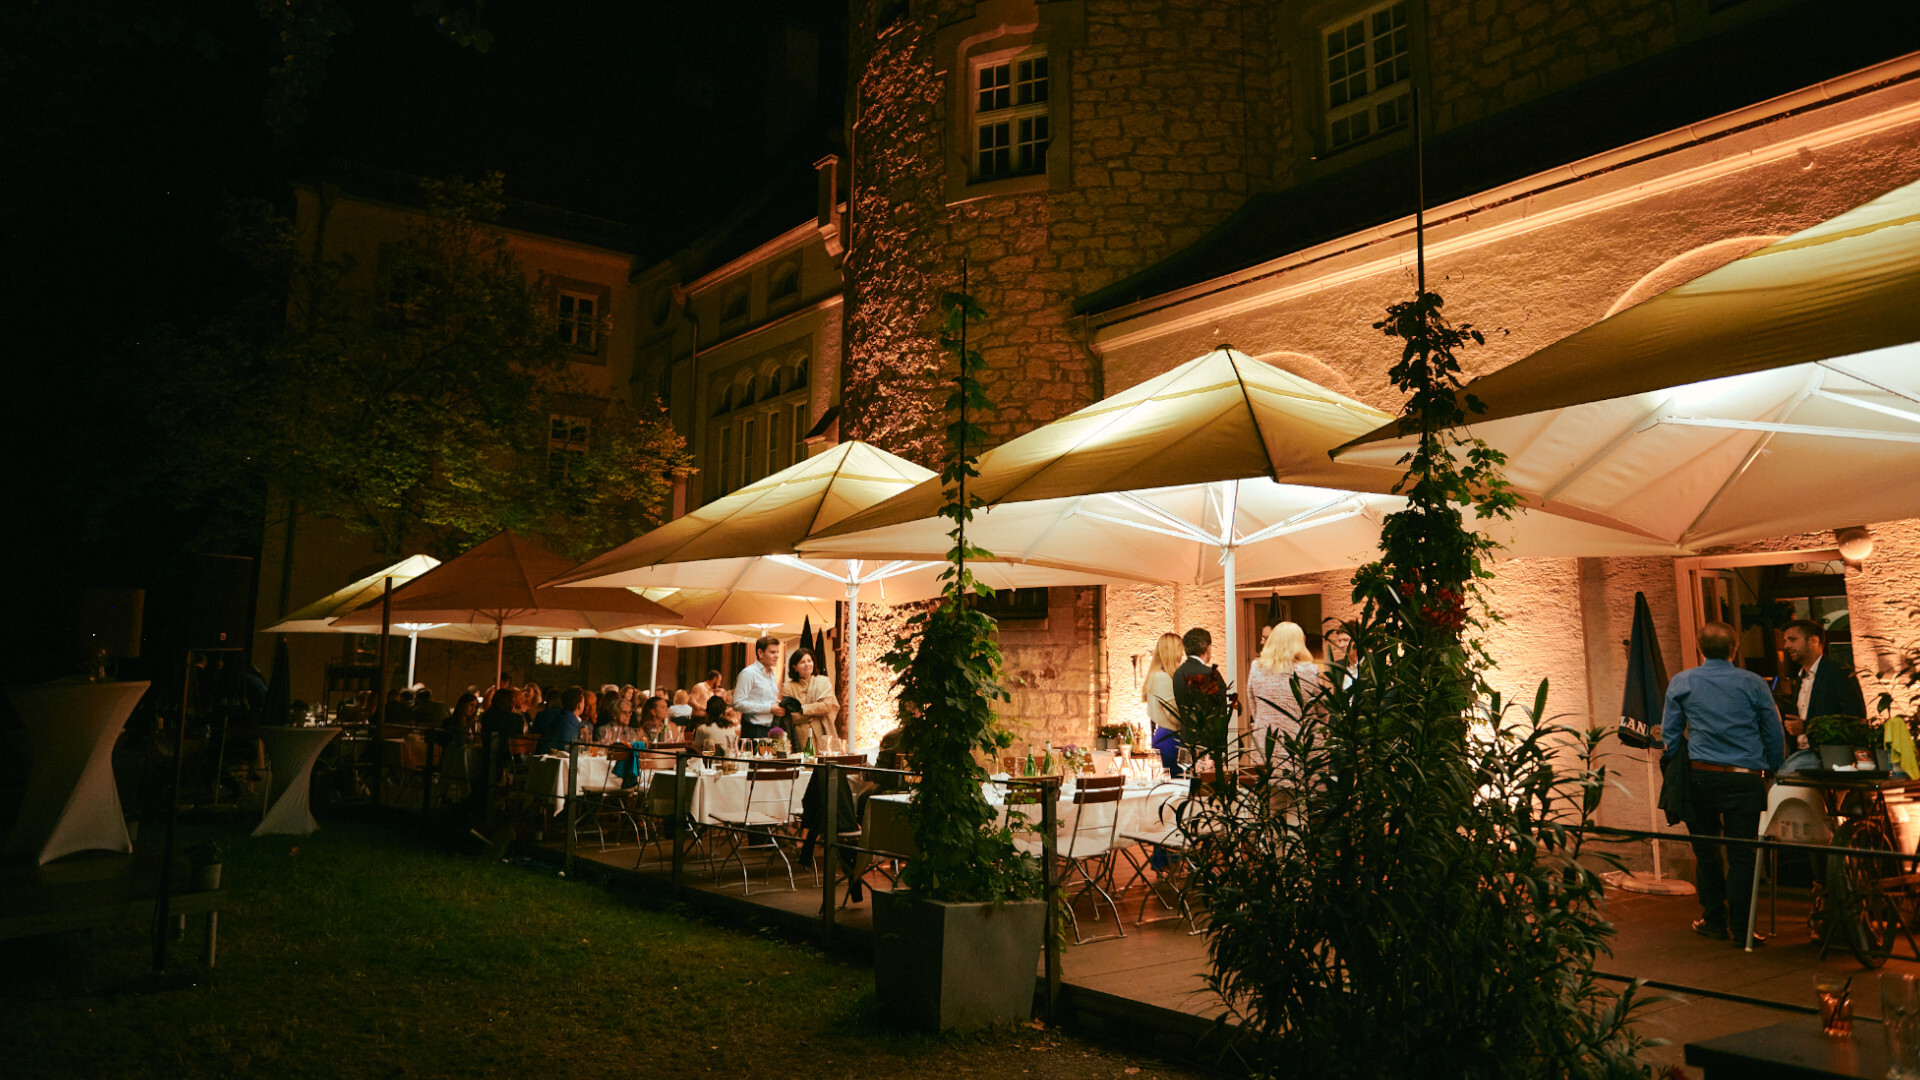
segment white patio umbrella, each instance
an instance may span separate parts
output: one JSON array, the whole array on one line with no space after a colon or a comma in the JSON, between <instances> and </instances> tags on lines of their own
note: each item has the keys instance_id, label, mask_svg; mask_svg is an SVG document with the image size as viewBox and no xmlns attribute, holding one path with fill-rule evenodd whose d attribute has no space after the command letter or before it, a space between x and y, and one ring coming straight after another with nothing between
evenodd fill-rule
<instances>
[{"instance_id":1,"label":"white patio umbrella","mask_svg":"<svg viewBox=\"0 0 1920 1080\"><path fill-rule=\"evenodd\" d=\"M969 489L993 505L976 515L968 537L1000 559L1030 560L1096 573L1119 573L1169 584L1219 584L1225 594L1226 669L1238 677L1236 582L1358 565L1376 557L1380 519L1405 503L1388 492L1402 475L1399 466L1356 467L1329 460L1328 449L1388 419L1386 414L1223 346L1179 367L1002 445L982 456ZM821 530L799 546L809 556L924 557L943 549L945 524L933 516L945 498L937 479ZM1668 552L1669 546L1572 520L1531 513L1489 530L1516 555L1551 556Z\"/></svg>"},{"instance_id":2,"label":"white patio umbrella","mask_svg":"<svg viewBox=\"0 0 1920 1080\"><path fill-rule=\"evenodd\" d=\"M416 554L375 572L296 610L263 631L269 633L365 633L374 628L363 625L340 625L337 620L370 603L377 603L389 579L396 588L439 565L440 561L424 554ZM476 642L492 640L489 628L475 625L411 621L394 623L392 627L409 635L407 685L413 684L419 637Z\"/></svg>"},{"instance_id":3,"label":"white patio umbrella","mask_svg":"<svg viewBox=\"0 0 1920 1080\"><path fill-rule=\"evenodd\" d=\"M479 627L490 631L496 646L496 682L502 669L504 637L518 632L575 637L638 625L675 621L676 612L629 590L609 588L560 592L542 583L575 565L533 539L502 532L392 591L389 608L399 620ZM342 626L379 625L382 601L377 596L370 604L338 620Z\"/></svg>"},{"instance_id":4,"label":"white patio umbrella","mask_svg":"<svg viewBox=\"0 0 1920 1080\"><path fill-rule=\"evenodd\" d=\"M1508 454L1507 477L1528 500L1654 536L1683 550L1920 515L1920 488L1904 480L1920 470L1920 184L1915 183L1764 248L1593 325L1470 384L1488 410L1471 421L1474 433ZM1379 465L1397 458L1407 441L1383 426L1340 449L1340 461Z\"/></svg>"},{"instance_id":5,"label":"white patio umbrella","mask_svg":"<svg viewBox=\"0 0 1920 1080\"><path fill-rule=\"evenodd\" d=\"M550 584L563 587L595 587L720 589L738 593L812 596L849 602L846 630L850 684L855 686L859 602L903 602L939 596L944 565L938 557L889 559L831 556L800 558L796 545L809 534L936 476L932 472L863 442L846 442L726 496L553 579ZM1101 583L1115 577L1004 563L980 566L980 580L997 589L1049 585ZM855 702L848 700L845 711L851 731Z\"/></svg>"}]
</instances>

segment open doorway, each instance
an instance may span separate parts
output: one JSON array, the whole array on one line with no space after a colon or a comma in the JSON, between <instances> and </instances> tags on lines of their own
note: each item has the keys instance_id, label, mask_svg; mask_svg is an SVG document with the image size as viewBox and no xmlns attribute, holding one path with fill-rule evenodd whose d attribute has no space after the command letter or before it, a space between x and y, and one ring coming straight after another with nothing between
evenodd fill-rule
<instances>
[{"instance_id":1,"label":"open doorway","mask_svg":"<svg viewBox=\"0 0 1920 1080\"><path fill-rule=\"evenodd\" d=\"M1697 665L1696 630L1706 621L1728 622L1737 632L1738 650L1733 662L1766 678L1777 694L1784 691L1786 681L1798 674L1784 655L1780 632L1795 619L1810 619L1826 629L1826 653L1842 664L1852 667L1854 650L1845 580L1845 562L1836 548L1676 559L1677 584L1684 604L1691 602L1691 617L1681 618L1681 667Z\"/></svg>"}]
</instances>

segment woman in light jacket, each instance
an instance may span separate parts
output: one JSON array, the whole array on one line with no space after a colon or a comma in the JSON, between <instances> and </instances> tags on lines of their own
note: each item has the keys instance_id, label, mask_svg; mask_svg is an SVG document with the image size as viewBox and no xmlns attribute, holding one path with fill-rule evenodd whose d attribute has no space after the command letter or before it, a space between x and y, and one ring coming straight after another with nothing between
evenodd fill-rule
<instances>
[{"instance_id":1,"label":"woman in light jacket","mask_svg":"<svg viewBox=\"0 0 1920 1080\"><path fill-rule=\"evenodd\" d=\"M1173 708L1175 700L1173 674L1185 661L1185 650L1180 636L1171 632L1162 634L1156 644L1142 688L1142 696L1148 715L1154 726L1151 742L1171 776L1181 776L1178 762L1180 722Z\"/></svg>"},{"instance_id":2,"label":"woman in light jacket","mask_svg":"<svg viewBox=\"0 0 1920 1080\"><path fill-rule=\"evenodd\" d=\"M1252 704L1251 736L1253 745L1250 754L1252 760L1265 761L1271 745L1278 753L1277 739L1298 734L1307 708L1315 706L1323 685L1319 668L1306 644L1303 628L1293 622L1282 622L1275 626L1263 650L1250 669L1247 680L1248 696Z\"/></svg>"},{"instance_id":3,"label":"woman in light jacket","mask_svg":"<svg viewBox=\"0 0 1920 1080\"><path fill-rule=\"evenodd\" d=\"M837 733L836 723L839 707L831 682L824 674L818 674L816 659L811 649L800 647L794 650L788 661L789 678L780 691L782 698L793 698L801 703L801 715L783 717L790 734L790 743L796 751L804 749L809 738L815 739L816 750L826 749L828 739Z\"/></svg>"}]
</instances>

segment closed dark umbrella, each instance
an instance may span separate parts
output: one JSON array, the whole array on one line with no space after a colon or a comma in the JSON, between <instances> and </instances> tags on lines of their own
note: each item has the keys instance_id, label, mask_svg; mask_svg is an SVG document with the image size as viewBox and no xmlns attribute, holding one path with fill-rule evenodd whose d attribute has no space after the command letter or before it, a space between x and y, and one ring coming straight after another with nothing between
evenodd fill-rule
<instances>
[{"instance_id":1,"label":"closed dark umbrella","mask_svg":"<svg viewBox=\"0 0 1920 1080\"><path fill-rule=\"evenodd\" d=\"M810 616L804 616L799 639L799 646L813 652L814 639L811 625ZM823 663L819 659L816 650L816 667L823 667Z\"/></svg>"},{"instance_id":2,"label":"closed dark umbrella","mask_svg":"<svg viewBox=\"0 0 1920 1080\"><path fill-rule=\"evenodd\" d=\"M1664 750L1660 729L1664 713L1668 675L1650 608L1644 593L1636 593L1633 620L1628 645L1628 663L1617 735L1623 745L1646 752L1647 797L1649 813L1649 831L1658 832L1657 812L1656 761ZM1651 842L1654 868L1651 877L1638 873L1629 874L1619 883L1622 888L1638 892L1677 895L1693 894L1695 888L1687 882L1663 878L1658 840Z\"/></svg>"}]
</instances>

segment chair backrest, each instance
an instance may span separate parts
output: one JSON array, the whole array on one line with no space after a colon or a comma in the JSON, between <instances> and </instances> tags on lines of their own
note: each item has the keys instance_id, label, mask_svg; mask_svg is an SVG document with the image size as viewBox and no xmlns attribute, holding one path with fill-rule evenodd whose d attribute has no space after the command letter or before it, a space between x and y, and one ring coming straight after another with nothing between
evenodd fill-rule
<instances>
[{"instance_id":1,"label":"chair backrest","mask_svg":"<svg viewBox=\"0 0 1920 1080\"><path fill-rule=\"evenodd\" d=\"M653 751L676 751L689 748L690 743L685 741L678 742L658 742L648 744L648 750Z\"/></svg>"},{"instance_id":2,"label":"chair backrest","mask_svg":"<svg viewBox=\"0 0 1920 1080\"><path fill-rule=\"evenodd\" d=\"M1069 858L1075 857L1084 848L1099 847L1101 851L1110 848L1117 833L1119 818L1119 806L1124 794L1125 778L1121 776L1079 777L1072 798L1075 814L1065 853ZM1090 812L1089 807L1099 807L1103 809Z\"/></svg>"},{"instance_id":3,"label":"chair backrest","mask_svg":"<svg viewBox=\"0 0 1920 1080\"><path fill-rule=\"evenodd\" d=\"M746 810L749 815L758 812L777 819L786 820L792 816L792 783L798 778L799 770L797 765L783 761L750 761L748 765L748 790Z\"/></svg>"},{"instance_id":4,"label":"chair backrest","mask_svg":"<svg viewBox=\"0 0 1920 1080\"><path fill-rule=\"evenodd\" d=\"M841 765L871 765L867 755L858 753L850 753L848 754L837 754L817 755L815 759L817 763Z\"/></svg>"}]
</instances>

